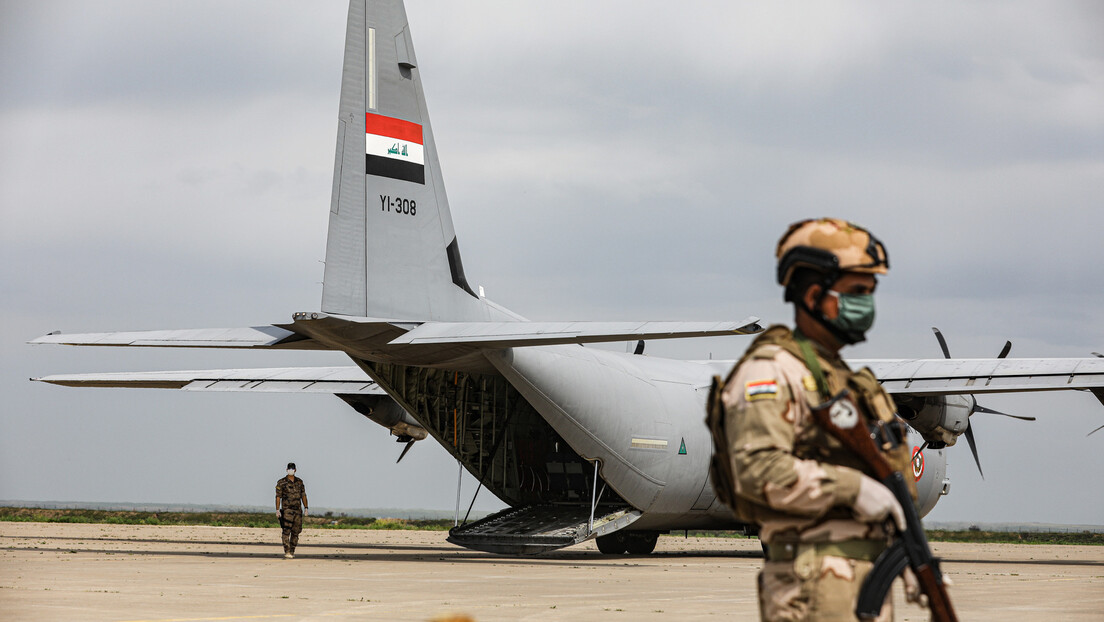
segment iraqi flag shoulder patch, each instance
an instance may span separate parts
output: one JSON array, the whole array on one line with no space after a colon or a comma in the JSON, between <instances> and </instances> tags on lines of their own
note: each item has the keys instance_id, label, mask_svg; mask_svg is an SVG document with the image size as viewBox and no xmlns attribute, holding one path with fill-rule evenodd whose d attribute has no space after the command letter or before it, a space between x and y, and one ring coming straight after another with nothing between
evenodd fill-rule
<instances>
[{"instance_id":1,"label":"iraqi flag shoulder patch","mask_svg":"<svg viewBox=\"0 0 1104 622\"><path fill-rule=\"evenodd\" d=\"M370 113L366 113L366 173L421 184L425 183L423 127L419 124L395 118Z\"/></svg>"},{"instance_id":2,"label":"iraqi flag shoulder patch","mask_svg":"<svg viewBox=\"0 0 1104 622\"><path fill-rule=\"evenodd\" d=\"M745 400L751 402L759 400L772 399L778 398L779 393L779 389L777 381L773 379L750 381L745 385Z\"/></svg>"}]
</instances>

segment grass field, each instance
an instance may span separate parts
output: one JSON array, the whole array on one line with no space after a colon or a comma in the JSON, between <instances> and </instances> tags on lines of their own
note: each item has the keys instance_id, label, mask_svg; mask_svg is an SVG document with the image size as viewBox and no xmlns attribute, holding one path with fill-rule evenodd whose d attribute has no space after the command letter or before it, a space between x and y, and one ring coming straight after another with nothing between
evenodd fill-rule
<instances>
[{"instance_id":1,"label":"grass field","mask_svg":"<svg viewBox=\"0 0 1104 622\"><path fill-rule=\"evenodd\" d=\"M196 525L279 528L279 523L274 511L269 513L225 512L160 512L22 508L0 508L0 521L150 525ZM452 527L452 520L416 520L364 517L352 517L327 513L321 516L306 516L303 520L303 528L342 529L415 530L445 531Z\"/></svg>"},{"instance_id":2,"label":"grass field","mask_svg":"<svg viewBox=\"0 0 1104 622\"><path fill-rule=\"evenodd\" d=\"M0 508L0 521L148 525L198 525L277 528L279 524L274 512L268 513L226 512L158 512L23 508ZM927 530L927 536L930 541L955 542L1078 545L1104 545L1104 533L1085 532L1003 532L970 529L966 530ZM419 530L445 531L452 527L453 520L416 520L345 516L328 513L320 516L308 516L304 518L304 528L335 529ZM739 532L721 531L693 531L688 534L700 537L748 537Z\"/></svg>"}]
</instances>

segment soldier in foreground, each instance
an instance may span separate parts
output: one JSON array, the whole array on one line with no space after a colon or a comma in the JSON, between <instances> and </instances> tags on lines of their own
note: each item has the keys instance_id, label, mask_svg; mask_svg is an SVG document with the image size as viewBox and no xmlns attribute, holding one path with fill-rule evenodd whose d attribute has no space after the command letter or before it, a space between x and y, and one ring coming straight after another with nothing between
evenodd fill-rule
<instances>
[{"instance_id":1,"label":"soldier in foreground","mask_svg":"<svg viewBox=\"0 0 1104 622\"><path fill-rule=\"evenodd\" d=\"M889 271L885 247L865 229L838 219L817 219L794 223L777 245L777 280L785 289L785 300L794 304L796 329L774 325L757 338L724 383L720 396L728 457L719 468L727 468L734 495L727 495L738 518L758 525L768 555L759 579L760 612L763 620L854 620L857 595L876 558L888 545L887 519L892 518L900 530L905 528L901 505L885 486L868 475L864 464L812 419L812 409L846 388L850 390L860 416L871 422L893 420L896 407L869 370L852 372L838 354L842 347L863 341L874 320L873 296L879 275ZM903 470L910 458L904 439L885 455L894 469ZM892 619L892 601L888 595L878 619ZM919 597L913 581L905 580L909 601ZM916 495L914 480L907 478L914 500Z\"/></svg>"},{"instance_id":2,"label":"soldier in foreground","mask_svg":"<svg viewBox=\"0 0 1104 622\"><path fill-rule=\"evenodd\" d=\"M286 559L294 558L294 553L302 527L302 520L308 509L308 503L303 480L295 476L296 466L293 462L287 464L287 475L279 480L276 485L276 513L282 529L282 540Z\"/></svg>"}]
</instances>

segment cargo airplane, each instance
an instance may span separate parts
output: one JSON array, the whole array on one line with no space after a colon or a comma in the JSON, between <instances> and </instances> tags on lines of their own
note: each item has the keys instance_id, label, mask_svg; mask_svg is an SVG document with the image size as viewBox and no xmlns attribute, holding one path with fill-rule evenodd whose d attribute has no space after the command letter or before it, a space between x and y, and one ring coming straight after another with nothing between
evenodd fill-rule
<instances>
[{"instance_id":1,"label":"cargo airplane","mask_svg":"<svg viewBox=\"0 0 1104 622\"><path fill-rule=\"evenodd\" d=\"M348 16L321 310L294 313L286 324L242 328L46 335L32 343L109 346L309 350L341 351L355 364L347 367L209 370L205 371L52 375L35 380L67 386L169 388L196 391L330 392L407 444L432 437L509 509L452 529L449 541L473 549L509 554L546 552L595 538L602 553L651 553L661 532L686 529L737 529L742 527L716 497L707 473L712 443L703 421L705 400L713 375L727 373L733 361L682 361L582 346L590 343L754 334L762 329L758 318L713 322L533 322L494 303L468 284L445 190L410 30L402 0L351 0ZM969 415L990 410L977 405L975 394L1072 389L1092 391L1104 403L1104 359L1011 359L999 358L853 361L856 366L869 365L900 404L900 416L908 422L922 515L930 511L947 489L945 449L964 433L973 446Z\"/></svg>"}]
</instances>

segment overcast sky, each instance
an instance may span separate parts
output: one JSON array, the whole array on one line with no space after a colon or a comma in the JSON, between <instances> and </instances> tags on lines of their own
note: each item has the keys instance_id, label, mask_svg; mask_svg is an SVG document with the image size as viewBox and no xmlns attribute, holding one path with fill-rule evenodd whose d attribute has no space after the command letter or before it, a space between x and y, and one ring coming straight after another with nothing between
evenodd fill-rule
<instances>
[{"instance_id":1,"label":"overcast sky","mask_svg":"<svg viewBox=\"0 0 1104 622\"><path fill-rule=\"evenodd\" d=\"M851 357L923 358L941 355L929 327L940 326L957 357L992 357L1009 338L1013 357L1085 356L1104 349L1104 37L1104 9L1096 2L855 3L457 2L411 0L407 8L466 272L489 297L532 319L789 320L773 277L773 245L791 221L824 214L848 218L871 228L889 248L893 270L879 288L879 318L869 343L846 352ZM343 2L1 2L0 27L0 499L124 502L268 504L285 461L297 461L315 507L453 508L457 469L443 449L422 442L397 466L400 444L331 396L202 394L149 390L69 389L28 382L28 377L60 373L347 363L337 354L32 347L23 342L53 330L67 332L244 326L288 321L293 312L319 308L346 10ZM929 519L1104 524L1104 495L1098 480L1104 435L1084 436L1104 421L1104 408L1087 392L984 397L985 406L1040 418L1032 424L979 414L973 420L986 479L980 478L964 442L950 451L951 490ZM737 358L748 338L649 342L651 356ZM500 507L484 492L476 508Z\"/></svg>"}]
</instances>

